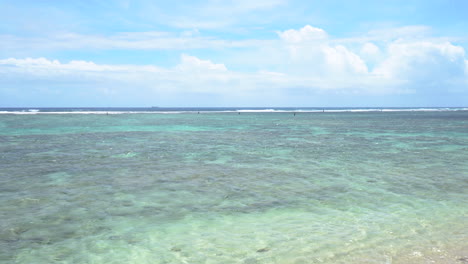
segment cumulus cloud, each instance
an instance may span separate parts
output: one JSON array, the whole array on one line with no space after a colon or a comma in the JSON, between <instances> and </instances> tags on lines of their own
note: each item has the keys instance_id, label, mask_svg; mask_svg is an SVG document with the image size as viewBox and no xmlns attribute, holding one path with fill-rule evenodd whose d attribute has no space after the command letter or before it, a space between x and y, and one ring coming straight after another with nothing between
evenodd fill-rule
<instances>
[{"instance_id":1,"label":"cumulus cloud","mask_svg":"<svg viewBox=\"0 0 468 264\"><path fill-rule=\"evenodd\" d=\"M361 48L359 53L362 58L367 61L369 61L373 63L380 59L382 54L380 49L378 46L371 42L366 42Z\"/></svg>"},{"instance_id":2,"label":"cumulus cloud","mask_svg":"<svg viewBox=\"0 0 468 264\"><path fill-rule=\"evenodd\" d=\"M306 26L300 29L291 29L278 33L289 56L290 63L287 71L290 75L311 76L319 77L319 82L309 84L315 87L353 91L359 90L362 94L371 93L389 94L410 93L420 93L437 91L460 90L467 81L465 50L461 47L444 40L426 37L430 31L427 27L419 26L412 26L384 31L375 31L368 34L375 37L379 36L379 41L375 43L364 39L360 49L353 45L346 46L347 40L340 44L340 39L333 39L322 29L310 26Z\"/></svg>"},{"instance_id":3,"label":"cumulus cloud","mask_svg":"<svg viewBox=\"0 0 468 264\"><path fill-rule=\"evenodd\" d=\"M368 72L367 67L363 60L356 54L350 51L345 47L340 45L333 47L324 47L323 51L325 55L325 60L329 71L333 73L359 74L365 74Z\"/></svg>"},{"instance_id":4,"label":"cumulus cloud","mask_svg":"<svg viewBox=\"0 0 468 264\"><path fill-rule=\"evenodd\" d=\"M307 25L299 29L293 29L277 32L278 39L267 40L268 45L250 45L253 52L243 56L243 52L235 53L241 63L248 61L259 68L252 71L230 70L237 67L230 67L230 60L225 60L200 58L186 53L181 54L179 63L171 67L160 67L156 65L122 65L98 64L91 61L74 60L67 62L43 58L28 58L22 59L12 58L0 60L0 82L5 87L13 83L27 80L36 83L41 80L48 84L48 89L66 89L66 84L81 84L89 90L96 89L107 94L137 94L137 90L142 94L151 94L159 97L169 94L200 93L235 98L284 98L293 94L308 96L315 94L334 94L375 95L442 93L467 93L468 75L468 62L464 49L448 41L428 38L399 38L382 41L364 41L358 45L349 45L349 42L335 39L322 29ZM135 35L129 34L118 35L125 43L130 39L143 39L141 32ZM168 37L164 34L146 33L148 38ZM422 31L422 29L408 28L402 32ZM102 87L101 91L92 87Z\"/></svg>"},{"instance_id":5,"label":"cumulus cloud","mask_svg":"<svg viewBox=\"0 0 468 264\"><path fill-rule=\"evenodd\" d=\"M289 62L288 67L285 71L296 79L302 77L309 82L302 84L317 89L344 89L351 86L358 87L362 87L362 78L369 72L366 64L360 56L343 45L338 45L330 42L328 34L322 29L308 25L298 30L292 29L277 33L282 41L281 45L286 49ZM310 83L310 77L316 80Z\"/></svg>"},{"instance_id":6,"label":"cumulus cloud","mask_svg":"<svg viewBox=\"0 0 468 264\"><path fill-rule=\"evenodd\" d=\"M432 42L426 41L402 42L398 41L390 44L387 48L387 57L375 68L374 73L390 80L400 80L406 82L408 86L421 90L446 89L454 85L460 85L467 79L465 61L465 52L463 48L447 42Z\"/></svg>"},{"instance_id":7,"label":"cumulus cloud","mask_svg":"<svg viewBox=\"0 0 468 264\"><path fill-rule=\"evenodd\" d=\"M292 29L281 32L278 32L279 37L283 40L289 43L300 43L317 40L324 40L328 38L327 33L322 29L310 26L311 25L307 25L302 28L298 30Z\"/></svg>"},{"instance_id":8,"label":"cumulus cloud","mask_svg":"<svg viewBox=\"0 0 468 264\"><path fill-rule=\"evenodd\" d=\"M84 90L88 87L96 87L105 86L106 93L117 93L132 89L154 93L195 92L207 92L218 93L227 92L225 84L241 78L237 73L229 72L223 64L214 63L208 60L203 60L193 56L183 54L179 64L171 68L163 68L152 65L113 65L99 64L89 61L72 61L64 63L57 60L49 60L45 58L34 58L18 59L12 58L0 60L0 83L8 84L17 80L28 80L34 83L45 81L49 84L50 88L63 89L63 83L74 83L82 85ZM34 84L29 88L34 90Z\"/></svg>"}]
</instances>

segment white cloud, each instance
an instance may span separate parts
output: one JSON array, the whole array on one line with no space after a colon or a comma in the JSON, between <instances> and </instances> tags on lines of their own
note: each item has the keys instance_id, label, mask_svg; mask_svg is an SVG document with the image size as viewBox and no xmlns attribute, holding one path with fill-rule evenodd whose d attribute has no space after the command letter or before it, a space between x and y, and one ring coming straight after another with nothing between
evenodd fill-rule
<instances>
[{"instance_id":1,"label":"white cloud","mask_svg":"<svg viewBox=\"0 0 468 264\"><path fill-rule=\"evenodd\" d=\"M360 51L361 56L371 59L380 56L381 51L379 47L376 45L370 42L366 42L362 47Z\"/></svg>"},{"instance_id":2,"label":"white cloud","mask_svg":"<svg viewBox=\"0 0 468 264\"><path fill-rule=\"evenodd\" d=\"M389 27L378 29L371 30L367 32L364 32L356 36L345 38L340 38L331 40L332 42L336 42L340 44L353 45L353 44L364 45L367 43L371 43L375 45L381 49L380 45L387 45L390 43L397 41L418 41L422 39L434 41L438 41L443 40L449 41L449 38L445 37L432 37L432 28L427 26L415 25L413 26Z\"/></svg>"},{"instance_id":3,"label":"white cloud","mask_svg":"<svg viewBox=\"0 0 468 264\"><path fill-rule=\"evenodd\" d=\"M265 41L266 45L253 45L254 40L248 44L252 49L248 56L241 52L233 53L242 65L248 61L259 68L250 71L232 70L240 67L231 67L232 60L204 59L182 53L179 63L172 67L160 67L153 65L117 65L99 64L89 61L72 60L66 63L45 58L7 59L0 60L0 83L12 82L16 80L46 81L49 89L63 89L62 83L89 83L89 88L98 87L107 94L120 94L137 89L145 93L161 96L169 94L199 93L217 95L232 98L263 98L287 96L292 91L309 96L314 93L329 94L352 94L365 95L443 92L467 92L468 77L468 64L464 49L449 42L431 39L401 39L385 42L365 42L360 45L350 45L346 42L340 44L338 39L333 39L323 30L308 25L300 29L293 29L277 32L278 39ZM173 35L159 32L120 34L112 38L115 47L137 46L145 48L144 39L165 38ZM104 47L109 40L101 39L95 42L95 46ZM129 40L139 39L135 43Z\"/></svg>"},{"instance_id":4,"label":"white cloud","mask_svg":"<svg viewBox=\"0 0 468 264\"><path fill-rule=\"evenodd\" d=\"M465 52L463 48L447 42L433 42L425 41L403 42L397 41L389 45L387 49L387 57L382 63L375 68L374 73L389 79L403 80L414 83L418 83L428 85L440 85L466 78L465 67Z\"/></svg>"},{"instance_id":5,"label":"white cloud","mask_svg":"<svg viewBox=\"0 0 468 264\"><path fill-rule=\"evenodd\" d=\"M55 86L64 82L71 83L87 83L97 87L104 84L110 88L106 88L107 92L113 89L115 94L118 90L124 90L130 87L139 87L161 92L180 92L184 91L189 92L215 92L220 90L217 88L213 90L213 85L222 82L227 82L237 77L235 73L227 71L226 67L222 64L217 64L207 60L203 60L196 57L182 54L180 64L172 68L162 68L151 65L112 65L98 64L88 61L71 61L67 63L62 63L57 60L49 60L45 58L34 58L18 59L12 58L0 60L0 83L14 79L18 80L47 81L51 87Z\"/></svg>"},{"instance_id":6,"label":"white cloud","mask_svg":"<svg viewBox=\"0 0 468 264\"><path fill-rule=\"evenodd\" d=\"M282 40L286 41L288 43L302 43L310 41L324 40L328 38L328 36L324 30L319 28L313 27L309 25L307 25L299 30L292 29L282 32L278 32L278 34Z\"/></svg>"},{"instance_id":7,"label":"white cloud","mask_svg":"<svg viewBox=\"0 0 468 264\"><path fill-rule=\"evenodd\" d=\"M323 51L325 55L325 61L329 71L333 73L358 74L365 74L368 72L367 67L364 62L359 56L352 52L342 45L339 45L334 47L325 47Z\"/></svg>"},{"instance_id":8,"label":"white cloud","mask_svg":"<svg viewBox=\"0 0 468 264\"><path fill-rule=\"evenodd\" d=\"M186 55L187 54L182 54L181 59L181 64L177 65L177 69L184 71L201 71L205 70L214 71L227 71L227 69L224 64L216 64L208 60L202 60L194 56Z\"/></svg>"},{"instance_id":9,"label":"white cloud","mask_svg":"<svg viewBox=\"0 0 468 264\"><path fill-rule=\"evenodd\" d=\"M388 28L382 29L373 30L369 31L366 35L368 38L380 41L392 41L400 39L417 39L426 38L430 36L432 30L430 27L421 25L411 25L413 26L408 26Z\"/></svg>"},{"instance_id":10,"label":"white cloud","mask_svg":"<svg viewBox=\"0 0 468 264\"><path fill-rule=\"evenodd\" d=\"M57 60L49 60L45 58L30 58L22 59L11 58L0 60L0 65L3 65L1 73L8 70L10 73L27 74L34 76L42 76L53 77L56 75L74 75L77 73L104 73L109 72L123 74L121 73L144 72L151 72L151 73L164 71L164 70L155 66L145 65L144 66L138 65L99 65L89 61L82 61L74 60L67 63L62 63Z\"/></svg>"},{"instance_id":11,"label":"white cloud","mask_svg":"<svg viewBox=\"0 0 468 264\"><path fill-rule=\"evenodd\" d=\"M25 38L8 35L0 35L0 42L4 51L20 52L50 50L111 50L115 49L128 50L181 50L204 49L234 48L255 46L262 45L269 41L261 40L243 40L231 41L202 36L196 29L192 31L184 31L179 34L164 32L125 32L114 35L84 35L72 33L60 34L55 34L49 37Z\"/></svg>"},{"instance_id":12,"label":"white cloud","mask_svg":"<svg viewBox=\"0 0 468 264\"><path fill-rule=\"evenodd\" d=\"M306 26L299 30L291 29L278 33L289 56L288 66L285 70L288 74L299 78L314 77L317 81L311 84L312 87L344 91L358 91L362 94L371 93L385 94L422 93L438 91L442 92L467 90L466 85L468 78L466 71L466 58L464 49L444 40L431 38L427 35L430 29L421 26L405 27L383 32L373 32L369 35L379 36L378 44L371 42L365 42L356 49L356 45L346 45L347 40L340 44L340 39L331 39L325 31L311 26ZM353 46L357 52L352 51Z\"/></svg>"},{"instance_id":13,"label":"white cloud","mask_svg":"<svg viewBox=\"0 0 468 264\"><path fill-rule=\"evenodd\" d=\"M283 32L278 32L278 34L283 41L282 45L285 47L288 53L290 63L288 66L287 72L292 75L300 74L304 76L313 76L327 81L326 82L337 84L336 78L346 79L350 85L354 84L358 80L353 80L352 75L358 75L354 77L361 78L363 74L367 74L368 70L364 61L356 54L343 45L330 44L328 34L322 29L317 28L307 25L299 30L290 29ZM337 88L344 88L340 84ZM334 85L326 85L329 88ZM322 88L322 85L317 86Z\"/></svg>"},{"instance_id":14,"label":"white cloud","mask_svg":"<svg viewBox=\"0 0 468 264\"><path fill-rule=\"evenodd\" d=\"M227 69L225 65L183 54L179 64L171 68L163 68L150 65L103 65L88 61L71 61L67 63L63 63L57 60L49 60L45 58L35 58L17 59L13 58L0 60L0 83L10 80L28 80L34 83L45 81L51 93L55 89L63 89L63 83L83 85L83 89L94 89L98 94L102 91L103 95L123 93L129 89L136 89L161 95L165 94L204 93L238 98L255 96L262 97L274 96L286 92L288 87L307 87L312 86L316 89L328 89L333 87L325 81L313 76L296 76L284 73L268 71L262 71L250 73L231 71ZM35 89L33 85L27 89Z\"/></svg>"}]
</instances>

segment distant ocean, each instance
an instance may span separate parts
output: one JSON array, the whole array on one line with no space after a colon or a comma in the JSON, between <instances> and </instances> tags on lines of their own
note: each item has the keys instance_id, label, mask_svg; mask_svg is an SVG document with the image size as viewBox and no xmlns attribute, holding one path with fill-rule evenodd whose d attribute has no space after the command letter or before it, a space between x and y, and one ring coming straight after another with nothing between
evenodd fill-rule
<instances>
[{"instance_id":1,"label":"distant ocean","mask_svg":"<svg viewBox=\"0 0 468 264\"><path fill-rule=\"evenodd\" d=\"M468 111L468 107L72 107L68 108L64 107L49 108L51 107L31 108L20 107L16 108L0 108L0 114L4 114L8 113L17 114L48 113L101 114L140 113L191 113L208 112L212 113L235 112L301 112L305 113L310 112L367 112L420 111Z\"/></svg>"},{"instance_id":2,"label":"distant ocean","mask_svg":"<svg viewBox=\"0 0 468 264\"><path fill-rule=\"evenodd\" d=\"M278 263L282 264L321 263L468 263L468 108L173 108L152 107L148 108L0 108L0 263L143 263Z\"/></svg>"}]
</instances>

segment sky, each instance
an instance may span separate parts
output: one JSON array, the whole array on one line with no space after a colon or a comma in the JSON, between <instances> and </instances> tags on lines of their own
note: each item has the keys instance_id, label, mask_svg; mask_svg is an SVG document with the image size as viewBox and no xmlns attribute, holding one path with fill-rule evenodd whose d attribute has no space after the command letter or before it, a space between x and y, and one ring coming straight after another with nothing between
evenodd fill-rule
<instances>
[{"instance_id":1,"label":"sky","mask_svg":"<svg viewBox=\"0 0 468 264\"><path fill-rule=\"evenodd\" d=\"M224 106L335 107L468 107L468 0L392 0L385 1L365 0L307 0L208 0L202 1L114 0L0 0L0 107L142 107L155 106L220 107Z\"/></svg>"}]
</instances>

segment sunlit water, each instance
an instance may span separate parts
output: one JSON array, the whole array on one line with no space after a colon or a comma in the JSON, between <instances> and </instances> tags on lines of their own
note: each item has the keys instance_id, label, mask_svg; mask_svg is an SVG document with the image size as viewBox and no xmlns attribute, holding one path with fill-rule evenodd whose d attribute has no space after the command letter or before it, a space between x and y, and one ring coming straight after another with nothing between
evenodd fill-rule
<instances>
[{"instance_id":1,"label":"sunlit water","mask_svg":"<svg viewBox=\"0 0 468 264\"><path fill-rule=\"evenodd\" d=\"M216 113L85 115L0 115L0 263L328 263L468 263L468 111L442 112L298 113Z\"/></svg>"}]
</instances>

